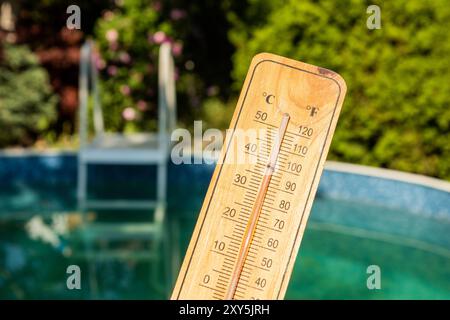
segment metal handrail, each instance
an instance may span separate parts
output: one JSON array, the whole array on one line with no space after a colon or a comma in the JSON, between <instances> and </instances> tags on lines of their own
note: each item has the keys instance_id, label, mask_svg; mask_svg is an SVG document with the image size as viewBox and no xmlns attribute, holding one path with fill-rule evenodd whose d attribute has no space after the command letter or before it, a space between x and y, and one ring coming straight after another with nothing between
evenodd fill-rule
<instances>
[{"instance_id":1,"label":"metal handrail","mask_svg":"<svg viewBox=\"0 0 450 320\"><path fill-rule=\"evenodd\" d=\"M175 80L174 61L171 52L171 45L168 43L163 43L160 47L159 53L158 76L158 111L160 119L159 126L160 144L169 147L169 141L165 141L173 130L176 128L176 103Z\"/></svg>"},{"instance_id":2,"label":"metal handrail","mask_svg":"<svg viewBox=\"0 0 450 320\"><path fill-rule=\"evenodd\" d=\"M104 127L102 109L99 94L98 73L93 52L94 44L94 40L88 40L82 45L81 49L79 83L79 101L80 105L79 116L79 124L80 148L85 147L88 137L88 116L89 86L92 90L93 102L93 115L95 134L100 136L104 131ZM171 51L171 45L168 43L164 43L160 46L159 53L158 80L158 132L160 143L160 147L168 147L170 134L176 127L176 97L174 63Z\"/></svg>"}]
</instances>

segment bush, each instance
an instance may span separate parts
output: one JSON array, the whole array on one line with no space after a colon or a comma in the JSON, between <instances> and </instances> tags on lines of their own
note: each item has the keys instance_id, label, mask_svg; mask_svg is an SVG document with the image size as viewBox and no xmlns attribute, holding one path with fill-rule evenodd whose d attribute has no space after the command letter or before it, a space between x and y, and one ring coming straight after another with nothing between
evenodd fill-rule
<instances>
[{"instance_id":1,"label":"bush","mask_svg":"<svg viewBox=\"0 0 450 320\"><path fill-rule=\"evenodd\" d=\"M52 92L49 81L47 72L39 65L37 57L25 46L21 46L4 43L0 49L0 126L2 133L0 136L0 147L15 145L22 145L26 146L31 144L37 139L38 135L44 133L50 126L56 115L56 108L57 98Z\"/></svg>"},{"instance_id":2,"label":"bush","mask_svg":"<svg viewBox=\"0 0 450 320\"><path fill-rule=\"evenodd\" d=\"M251 59L258 52L267 51L331 69L341 74L347 82L348 92L331 148L330 159L391 168L450 179L450 36L450 8L445 0L426 2L419 0L403 0L387 2L357 0L347 1L305 1L291 0L280 2L261 0L250 0L250 5L242 15L229 14L234 27L230 32L230 38L237 50L233 58L234 89L240 88ZM371 4L378 4L381 8L381 30L368 30L366 26L366 9Z\"/></svg>"}]
</instances>

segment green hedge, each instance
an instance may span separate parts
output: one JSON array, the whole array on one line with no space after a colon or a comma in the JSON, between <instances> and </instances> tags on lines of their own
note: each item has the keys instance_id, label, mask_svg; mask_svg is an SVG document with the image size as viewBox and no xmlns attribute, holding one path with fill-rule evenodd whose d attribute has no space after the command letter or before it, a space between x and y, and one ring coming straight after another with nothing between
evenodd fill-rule
<instances>
[{"instance_id":1,"label":"green hedge","mask_svg":"<svg viewBox=\"0 0 450 320\"><path fill-rule=\"evenodd\" d=\"M450 8L445 0L426 2L419 0L400 0L388 2L355 0L341 1L288 0L284 1L252 0L202 1L198 2L138 0L128 0L108 11L98 20L95 31L101 54L103 98L107 127L112 130L135 130L154 129L156 125L156 78L158 38L163 33L164 39L180 46L176 61L179 77L177 84L180 125L190 127L195 119L203 119L206 127L226 128L251 59L256 53L264 51L275 53L334 70L343 76L348 86L348 92L329 157L337 160L396 169L450 179L450 78L450 44L448 32L450 28ZM381 30L367 30L367 6L377 3L381 8ZM123 110L132 108L132 121L123 116Z\"/></svg>"},{"instance_id":2,"label":"green hedge","mask_svg":"<svg viewBox=\"0 0 450 320\"><path fill-rule=\"evenodd\" d=\"M347 82L348 93L331 148L330 159L391 168L450 179L450 7L445 0L426 1L418 0L399 0L386 2L357 0L345 1L323 1L303 0L273 1L249 0L250 5L240 14L230 12L229 18L233 25L229 35L236 48L233 72L235 89L240 88L251 59L256 53L264 51L278 54L334 70L342 75ZM370 4L378 4L381 9L381 30L368 30L366 26L367 8Z\"/></svg>"}]
</instances>

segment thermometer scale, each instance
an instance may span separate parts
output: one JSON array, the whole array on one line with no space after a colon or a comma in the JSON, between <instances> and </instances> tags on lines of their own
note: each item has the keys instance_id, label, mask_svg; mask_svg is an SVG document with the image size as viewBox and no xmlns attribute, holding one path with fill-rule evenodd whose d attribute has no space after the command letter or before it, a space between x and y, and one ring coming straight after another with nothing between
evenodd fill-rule
<instances>
[{"instance_id":1,"label":"thermometer scale","mask_svg":"<svg viewBox=\"0 0 450 320\"><path fill-rule=\"evenodd\" d=\"M329 70L271 54L263 53L253 57L221 154L210 183L197 223L172 295L172 299L246 299L283 299L302 238L346 91L345 82L339 75Z\"/></svg>"}]
</instances>

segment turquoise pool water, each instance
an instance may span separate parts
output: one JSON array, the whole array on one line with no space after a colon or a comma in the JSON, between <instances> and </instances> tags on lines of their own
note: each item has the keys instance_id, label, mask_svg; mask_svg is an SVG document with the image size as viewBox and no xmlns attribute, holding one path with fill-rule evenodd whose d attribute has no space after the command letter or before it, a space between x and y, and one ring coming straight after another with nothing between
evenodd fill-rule
<instances>
[{"instance_id":1,"label":"turquoise pool water","mask_svg":"<svg viewBox=\"0 0 450 320\"><path fill-rule=\"evenodd\" d=\"M117 260L84 259L85 242L80 241L77 222L79 217L76 208L73 170L74 159L66 159L57 165L52 161L51 175L44 172L45 179L23 173L22 180L9 176L9 182L0 185L0 299L92 299L166 299L169 293L192 232L212 170L212 166L181 168L171 168L172 172L164 241L154 249L155 255L152 259L140 260L132 255L142 245L139 240L128 241L130 256ZM342 194L329 192L333 179L346 180L327 171L322 180L287 293L286 299L450 299L450 219L446 214L448 208L439 211L422 204L407 209L394 206L387 200L380 203L370 199L366 200L355 194L354 199ZM59 237L60 243L57 247L48 241L32 238L26 226L33 218L38 217L49 227L60 215L74 221L72 230ZM153 192L144 182L109 173L98 173L94 190L113 196L124 190L141 190L140 195ZM72 264L79 265L82 271L81 290L68 290L66 284L66 267ZM368 290L366 283L368 276L366 270L369 265L378 265L381 270L381 290ZM119 222L132 216L143 221L151 217L133 212L97 213L97 219L107 219ZM437 195L445 205L448 195ZM149 172L137 176L146 179L153 174ZM372 186L372 194L378 191ZM370 186L370 181L362 184ZM432 192L426 191L432 197Z\"/></svg>"}]
</instances>

